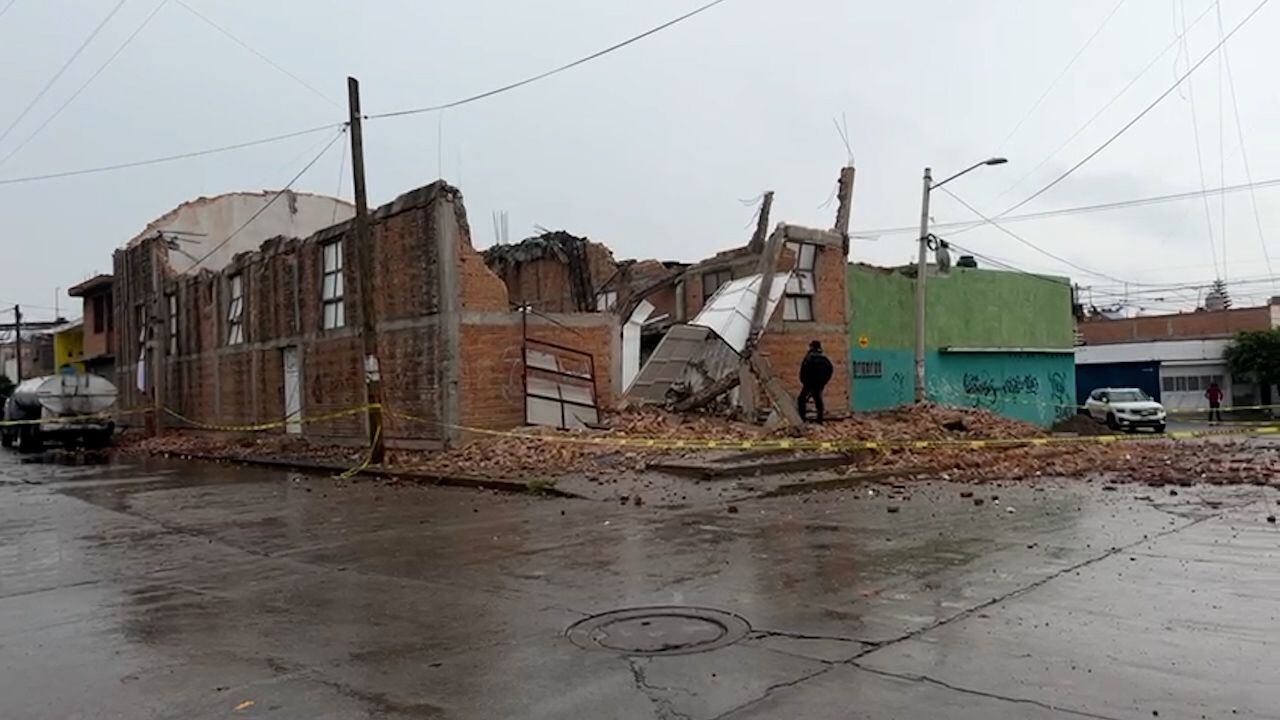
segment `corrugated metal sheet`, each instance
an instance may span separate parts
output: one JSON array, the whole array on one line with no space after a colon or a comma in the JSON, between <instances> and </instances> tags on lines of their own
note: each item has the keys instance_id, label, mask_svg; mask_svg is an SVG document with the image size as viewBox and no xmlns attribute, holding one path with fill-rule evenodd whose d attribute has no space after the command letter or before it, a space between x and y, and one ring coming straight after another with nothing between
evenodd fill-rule
<instances>
[{"instance_id":1,"label":"corrugated metal sheet","mask_svg":"<svg viewBox=\"0 0 1280 720\"><path fill-rule=\"evenodd\" d=\"M710 328L692 325L675 325L670 328L633 383L627 397L642 404L665 404L669 401L688 395L738 367L741 357Z\"/></svg>"},{"instance_id":2,"label":"corrugated metal sheet","mask_svg":"<svg viewBox=\"0 0 1280 720\"><path fill-rule=\"evenodd\" d=\"M757 274L728 282L721 286L690 324L711 328L734 350L740 353L746 347L756 303L764 276ZM770 290L770 296L765 315L766 320L771 317L782 297L790 277L790 273L775 274Z\"/></svg>"}]
</instances>

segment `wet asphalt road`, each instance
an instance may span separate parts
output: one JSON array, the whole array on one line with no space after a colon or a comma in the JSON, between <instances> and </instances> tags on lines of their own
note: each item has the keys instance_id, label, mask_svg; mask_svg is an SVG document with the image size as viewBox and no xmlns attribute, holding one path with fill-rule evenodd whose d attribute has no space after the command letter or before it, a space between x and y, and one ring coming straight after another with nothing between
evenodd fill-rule
<instances>
[{"instance_id":1,"label":"wet asphalt road","mask_svg":"<svg viewBox=\"0 0 1280 720\"><path fill-rule=\"evenodd\" d=\"M1280 638L1280 529L1266 522L1280 493L1259 487L1158 489L1057 482L1031 487L920 486L893 514L882 488L744 502L673 510L302 477L276 471L175 463L85 468L17 464L14 456L0 453L0 718L701 718L1191 718L1280 717L1275 649ZM734 613L751 624L744 639L707 652L637 657L574 645L565 629L591 615L635 606L703 606Z\"/></svg>"}]
</instances>

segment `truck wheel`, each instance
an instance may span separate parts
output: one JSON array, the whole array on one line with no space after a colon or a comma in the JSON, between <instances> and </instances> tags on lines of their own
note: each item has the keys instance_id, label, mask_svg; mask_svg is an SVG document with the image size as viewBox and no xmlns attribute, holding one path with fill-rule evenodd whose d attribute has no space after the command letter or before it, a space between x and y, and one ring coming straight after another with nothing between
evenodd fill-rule
<instances>
[{"instance_id":1,"label":"truck wheel","mask_svg":"<svg viewBox=\"0 0 1280 720\"><path fill-rule=\"evenodd\" d=\"M8 431L0 430L0 447L7 448L11 448L13 445L13 439L12 434Z\"/></svg>"},{"instance_id":2,"label":"truck wheel","mask_svg":"<svg viewBox=\"0 0 1280 720\"><path fill-rule=\"evenodd\" d=\"M1106 420L1106 423L1109 428L1114 431L1119 430L1120 427L1118 422L1114 413L1108 413Z\"/></svg>"},{"instance_id":3,"label":"truck wheel","mask_svg":"<svg viewBox=\"0 0 1280 720\"><path fill-rule=\"evenodd\" d=\"M1166 432L1166 423L1161 423L1154 426L1154 431L1158 434L1162 434Z\"/></svg>"}]
</instances>

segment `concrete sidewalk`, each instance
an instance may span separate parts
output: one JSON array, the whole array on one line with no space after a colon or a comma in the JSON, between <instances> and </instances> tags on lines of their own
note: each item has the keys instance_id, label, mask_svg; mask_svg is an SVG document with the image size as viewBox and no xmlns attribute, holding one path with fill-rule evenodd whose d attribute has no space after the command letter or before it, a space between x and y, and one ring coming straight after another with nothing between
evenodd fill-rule
<instances>
[{"instance_id":1,"label":"concrete sidewalk","mask_svg":"<svg viewBox=\"0 0 1280 720\"><path fill-rule=\"evenodd\" d=\"M1280 717L1269 645L1279 641L1280 529L1266 521L1280 494L1255 486L1162 489L1047 482L1035 487L911 485L906 497L889 498L882 486L673 510L360 481L344 482L262 469L161 462L91 468L16 465L12 455L0 458L0 718L178 718L1021 718ZM654 606L665 608L635 620L592 624L599 613Z\"/></svg>"}]
</instances>

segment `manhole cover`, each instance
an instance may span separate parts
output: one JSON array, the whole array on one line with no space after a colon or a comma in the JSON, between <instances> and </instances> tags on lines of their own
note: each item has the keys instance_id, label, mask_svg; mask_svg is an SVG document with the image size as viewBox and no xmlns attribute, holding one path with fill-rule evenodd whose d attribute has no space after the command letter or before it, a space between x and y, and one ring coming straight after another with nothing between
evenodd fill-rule
<instances>
[{"instance_id":1,"label":"manhole cover","mask_svg":"<svg viewBox=\"0 0 1280 720\"><path fill-rule=\"evenodd\" d=\"M571 641L582 648L610 650L621 654L642 656L687 654L717 649L736 642L750 633L750 625L746 620L734 614L709 608L670 606L634 608L610 612L582 620L569 627L566 633Z\"/></svg>"}]
</instances>

